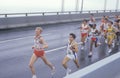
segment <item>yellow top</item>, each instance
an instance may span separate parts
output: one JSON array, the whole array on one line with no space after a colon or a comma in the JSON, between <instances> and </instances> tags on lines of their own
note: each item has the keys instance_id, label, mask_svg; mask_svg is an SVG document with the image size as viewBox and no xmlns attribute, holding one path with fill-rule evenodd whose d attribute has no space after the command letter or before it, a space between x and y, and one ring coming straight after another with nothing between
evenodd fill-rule
<instances>
[{"instance_id":1,"label":"yellow top","mask_svg":"<svg viewBox=\"0 0 120 78\"><path fill-rule=\"evenodd\" d=\"M113 34L114 32L114 28L112 27L108 27L107 30L108 34Z\"/></svg>"}]
</instances>

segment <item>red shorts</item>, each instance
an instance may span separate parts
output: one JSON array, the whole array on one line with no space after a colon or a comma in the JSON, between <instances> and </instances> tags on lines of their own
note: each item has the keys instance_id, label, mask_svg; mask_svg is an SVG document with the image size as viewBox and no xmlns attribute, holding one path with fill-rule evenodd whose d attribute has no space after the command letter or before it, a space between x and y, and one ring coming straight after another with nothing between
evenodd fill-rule
<instances>
[{"instance_id":1,"label":"red shorts","mask_svg":"<svg viewBox=\"0 0 120 78\"><path fill-rule=\"evenodd\" d=\"M34 53L37 57L41 57L44 56L45 53L44 50L39 51L34 49Z\"/></svg>"},{"instance_id":2,"label":"red shorts","mask_svg":"<svg viewBox=\"0 0 120 78\"><path fill-rule=\"evenodd\" d=\"M93 41L97 41L97 38L93 37L90 39Z\"/></svg>"},{"instance_id":3,"label":"red shorts","mask_svg":"<svg viewBox=\"0 0 120 78\"><path fill-rule=\"evenodd\" d=\"M107 30L103 30L105 34L107 31Z\"/></svg>"},{"instance_id":4,"label":"red shorts","mask_svg":"<svg viewBox=\"0 0 120 78\"><path fill-rule=\"evenodd\" d=\"M86 33L81 33L82 38L83 37L89 35Z\"/></svg>"},{"instance_id":5,"label":"red shorts","mask_svg":"<svg viewBox=\"0 0 120 78\"><path fill-rule=\"evenodd\" d=\"M91 41L96 41L96 38L94 37L90 38L93 40Z\"/></svg>"}]
</instances>

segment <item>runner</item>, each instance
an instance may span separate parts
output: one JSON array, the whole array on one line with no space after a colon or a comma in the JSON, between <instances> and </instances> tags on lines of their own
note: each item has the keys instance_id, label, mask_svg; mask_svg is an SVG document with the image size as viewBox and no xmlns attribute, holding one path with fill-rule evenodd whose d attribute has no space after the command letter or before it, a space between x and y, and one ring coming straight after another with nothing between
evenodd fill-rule
<instances>
[{"instance_id":1,"label":"runner","mask_svg":"<svg viewBox=\"0 0 120 78\"><path fill-rule=\"evenodd\" d=\"M116 39L117 43L115 44L119 45L119 41L120 33L120 27L119 20L116 20L114 24L114 26L118 31L116 33L116 38L117 40Z\"/></svg>"},{"instance_id":2,"label":"runner","mask_svg":"<svg viewBox=\"0 0 120 78\"><path fill-rule=\"evenodd\" d=\"M105 17L108 21L112 21L110 17L109 16L105 16Z\"/></svg>"},{"instance_id":3,"label":"runner","mask_svg":"<svg viewBox=\"0 0 120 78\"><path fill-rule=\"evenodd\" d=\"M62 63L63 66L66 70L66 76L70 74L71 71L72 70L67 67L67 62L69 62L69 60L74 60L74 62L76 65L78 69L80 66L78 62L77 54L78 50L78 44L75 40L76 37L75 34L71 33L69 36L69 40L67 48L67 53Z\"/></svg>"},{"instance_id":4,"label":"runner","mask_svg":"<svg viewBox=\"0 0 120 78\"><path fill-rule=\"evenodd\" d=\"M96 21L93 14L90 15L89 25L92 29L93 25L93 23L94 25Z\"/></svg>"},{"instance_id":5,"label":"runner","mask_svg":"<svg viewBox=\"0 0 120 78\"><path fill-rule=\"evenodd\" d=\"M92 51L93 47L94 44L96 48L98 46L102 44L100 43L98 43L98 38L96 37L100 35L98 34L100 34L96 28L96 24L93 24L93 28L91 28L91 31L89 35L90 37L90 51L88 56L91 57L93 53Z\"/></svg>"},{"instance_id":6,"label":"runner","mask_svg":"<svg viewBox=\"0 0 120 78\"><path fill-rule=\"evenodd\" d=\"M104 24L105 18L105 16L103 16L101 20L101 25Z\"/></svg>"},{"instance_id":7,"label":"runner","mask_svg":"<svg viewBox=\"0 0 120 78\"><path fill-rule=\"evenodd\" d=\"M106 17L104 20L104 24L103 22L100 27L101 37L104 36L105 42L106 44L107 42L107 33L106 35L107 31L108 23L108 19Z\"/></svg>"},{"instance_id":8,"label":"runner","mask_svg":"<svg viewBox=\"0 0 120 78\"><path fill-rule=\"evenodd\" d=\"M118 21L119 17L118 15L115 15L114 20L114 22Z\"/></svg>"},{"instance_id":9,"label":"runner","mask_svg":"<svg viewBox=\"0 0 120 78\"><path fill-rule=\"evenodd\" d=\"M87 24L87 20L83 20L83 22L80 28L81 36L81 47L82 45L81 49L83 50L85 45L86 39L87 41L88 34L90 30L90 28Z\"/></svg>"},{"instance_id":10,"label":"runner","mask_svg":"<svg viewBox=\"0 0 120 78\"><path fill-rule=\"evenodd\" d=\"M41 35L42 31L43 31L41 27L37 27L35 30L34 44L35 45L31 48L35 51L34 52L32 56L30 61L29 66L32 72L33 77L31 78L37 78L35 71L35 70L34 66L33 66L35 62L36 62L38 58L41 58L44 62L44 63L50 67L52 71L51 74L54 74L55 70L55 68L47 59L45 55L44 49L48 47L47 43L46 43Z\"/></svg>"},{"instance_id":11,"label":"runner","mask_svg":"<svg viewBox=\"0 0 120 78\"><path fill-rule=\"evenodd\" d=\"M111 21L108 22L107 35L107 42L109 50L108 53L111 53L112 49L112 45L114 47L115 32L117 31L113 26L113 22Z\"/></svg>"}]
</instances>

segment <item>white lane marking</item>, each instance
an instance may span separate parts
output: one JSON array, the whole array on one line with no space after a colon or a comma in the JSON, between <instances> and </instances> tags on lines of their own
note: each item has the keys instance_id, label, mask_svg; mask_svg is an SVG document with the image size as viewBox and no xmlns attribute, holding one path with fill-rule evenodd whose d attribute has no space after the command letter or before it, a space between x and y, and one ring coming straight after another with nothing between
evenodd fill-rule
<instances>
[{"instance_id":1,"label":"white lane marking","mask_svg":"<svg viewBox=\"0 0 120 78\"><path fill-rule=\"evenodd\" d=\"M27 36L25 37L15 38L13 39L0 41L0 43L11 42L9 41L19 40L27 38L35 37L33 36ZM47 34L43 34L42 36L46 36L51 34L52 33L56 31L59 31L57 30L53 30Z\"/></svg>"},{"instance_id":2,"label":"white lane marking","mask_svg":"<svg viewBox=\"0 0 120 78\"><path fill-rule=\"evenodd\" d=\"M0 41L0 43L11 42L9 41L21 40L22 39L34 37L35 36L29 36L25 37L17 38L13 39ZM46 36L52 34L50 33L46 34L41 35L43 36Z\"/></svg>"},{"instance_id":3,"label":"white lane marking","mask_svg":"<svg viewBox=\"0 0 120 78\"><path fill-rule=\"evenodd\" d=\"M49 53L55 51L62 49L67 48L67 46L62 46L64 47L61 47L53 49L46 51L44 52ZM80 45L80 41L78 44Z\"/></svg>"},{"instance_id":4,"label":"white lane marking","mask_svg":"<svg viewBox=\"0 0 120 78\"><path fill-rule=\"evenodd\" d=\"M19 40L27 38L35 37L33 36L28 36L24 37L16 38L8 40L4 40L0 41L0 43L11 42L9 41ZM46 33L48 34L44 34L41 36L46 36L51 34L52 33L56 31L59 31L57 30L51 30L53 31Z\"/></svg>"},{"instance_id":5,"label":"white lane marking","mask_svg":"<svg viewBox=\"0 0 120 78\"><path fill-rule=\"evenodd\" d=\"M49 53L55 51L62 49L67 48L67 46L64 46L62 47L57 48L50 50L44 52Z\"/></svg>"}]
</instances>

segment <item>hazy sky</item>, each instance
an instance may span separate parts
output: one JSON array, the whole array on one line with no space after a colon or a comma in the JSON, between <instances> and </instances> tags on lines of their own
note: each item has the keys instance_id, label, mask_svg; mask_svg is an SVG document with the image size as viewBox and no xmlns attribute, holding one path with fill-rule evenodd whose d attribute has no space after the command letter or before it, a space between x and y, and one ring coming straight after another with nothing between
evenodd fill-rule
<instances>
[{"instance_id":1,"label":"hazy sky","mask_svg":"<svg viewBox=\"0 0 120 78\"><path fill-rule=\"evenodd\" d=\"M19 12L37 12L52 11L61 11L61 1L63 0L0 0L0 13L4 13ZM104 0L84 0L84 10L98 10L96 9L102 10L104 6ZM75 11L75 4L76 0L65 0L65 11ZM116 0L107 0L107 9L115 9L116 7ZM81 7L81 0L79 0L79 11ZM112 6L111 4L112 2ZM120 9L120 6L119 7Z\"/></svg>"}]
</instances>

